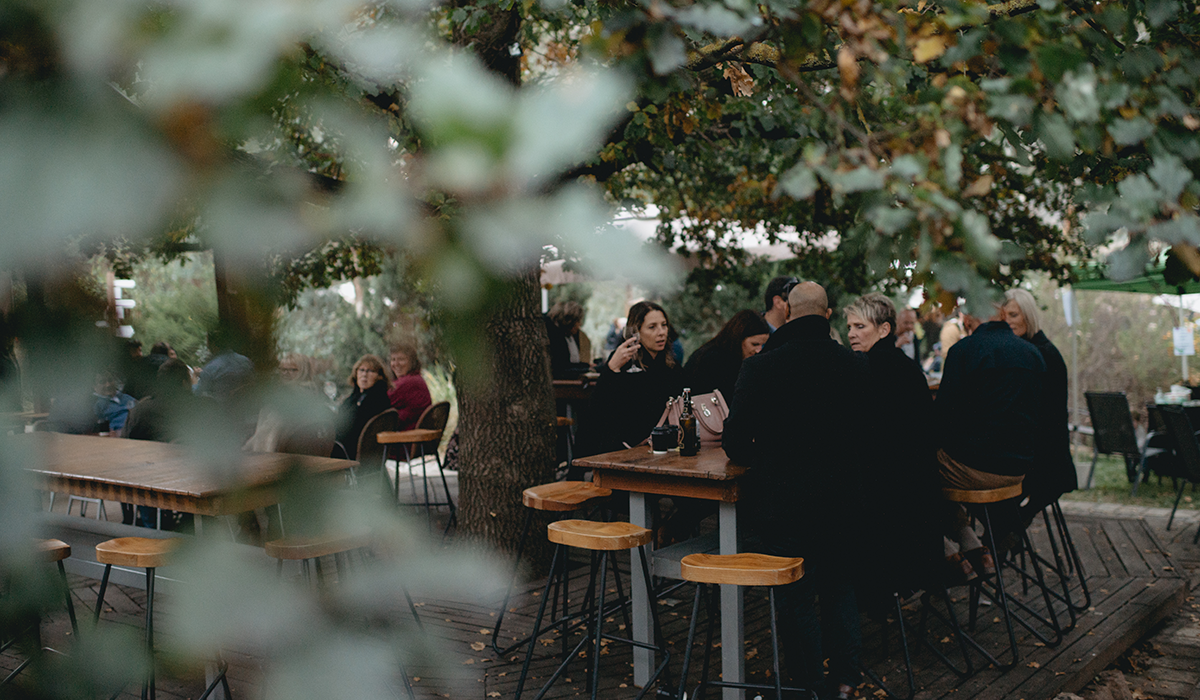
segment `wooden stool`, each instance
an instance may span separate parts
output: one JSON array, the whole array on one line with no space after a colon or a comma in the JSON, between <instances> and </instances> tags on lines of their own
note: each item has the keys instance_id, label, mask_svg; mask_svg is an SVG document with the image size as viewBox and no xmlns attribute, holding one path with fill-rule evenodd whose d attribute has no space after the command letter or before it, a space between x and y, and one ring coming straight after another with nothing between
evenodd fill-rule
<instances>
[{"instance_id":1,"label":"wooden stool","mask_svg":"<svg viewBox=\"0 0 1200 700\"><path fill-rule=\"evenodd\" d=\"M286 537L264 543L264 549L267 555L277 560L277 573L282 576L284 560L300 561L305 580L311 582L310 562L314 562L319 583L324 584L324 575L319 561L321 557L333 555L339 580L343 577L345 572L344 561L349 552L367 547L370 542L370 533L356 533L358 534L328 535L309 537Z\"/></svg>"},{"instance_id":2,"label":"wooden stool","mask_svg":"<svg viewBox=\"0 0 1200 700\"><path fill-rule=\"evenodd\" d=\"M592 700L598 697L600 653L603 639L621 642L663 654L663 660L636 698L642 698L661 674L665 677L666 685L670 686L669 674L665 674L670 660L670 652L662 644L646 643L603 633L605 587L610 552L637 549L647 590L647 600L655 601L645 547L653 538L653 531L629 523L621 522L596 522L581 520L565 520L551 523L548 528L548 539L556 545L552 569L561 557L565 557L568 546L600 553L600 578L592 577L588 587L596 586L597 593L588 615L589 624L594 624L594 638L590 632L571 650L540 691L536 698L541 699L588 642L592 642L590 677ZM536 644L531 641L526 656L514 698L519 700L526 681ZM548 579L539 607L531 639L538 638L552 582ZM662 639L656 608L652 602L650 611L656 641Z\"/></svg>"},{"instance_id":3,"label":"wooden stool","mask_svg":"<svg viewBox=\"0 0 1200 700\"><path fill-rule=\"evenodd\" d=\"M530 487L522 492L522 501L527 510L524 524L515 557L513 572L498 613L492 636L492 648L498 656L502 656L527 643L532 643L532 637L522 638L502 650L499 645L500 630L519 569L519 565L532 523L535 511L559 513L572 512L611 496L612 490L596 486L589 482L575 481L561 481ZM561 567L550 572L551 579L557 578L554 606L551 611L552 618L556 616L560 590L566 592L566 559L564 556ZM558 622L546 628L546 632L564 621L560 618ZM563 610L565 619L566 603L564 599Z\"/></svg>"},{"instance_id":4,"label":"wooden stool","mask_svg":"<svg viewBox=\"0 0 1200 700\"><path fill-rule=\"evenodd\" d=\"M153 613L155 570L169 561L171 555L183 542L178 538L158 539L135 537L123 537L109 540L96 545L96 560L105 565L95 611L94 623L98 625L111 570L114 565L145 569L147 592L146 619L146 642L151 661L150 671L143 687L143 696L152 700L156 697L153 661L154 646L153 627ZM231 696L226 676L227 665L222 665L217 676L202 695L201 700L208 697L220 682L227 698Z\"/></svg>"},{"instance_id":5,"label":"wooden stool","mask_svg":"<svg viewBox=\"0 0 1200 700\"><path fill-rule=\"evenodd\" d=\"M1006 568L1013 569L1025 580L1022 571L997 549L991 521L990 507L998 503L1018 498L1022 495L1021 483L1010 486L991 489L969 490L942 488L943 496L947 501L973 506L982 513L987 543L996 560L996 571L991 576L980 570L978 578L971 582L970 611L968 629L973 631L977 620L980 596L985 595L1001 610L1009 640L1011 660L1005 665L970 637L964 635L965 641L982 653L988 661L1003 669L1011 669L1020 661L1020 655L1013 626L1014 620L1049 647L1062 641L1062 629L1058 624L1049 593L1036 558L1031 561L1044 596L1049 618L1042 617L1022 601L1011 597L1004 587L1003 573ZM1042 634L1021 616L1014 615L1013 605L1051 629L1054 636L1049 638ZM1020 534L1024 548L1033 549L1023 529Z\"/></svg>"},{"instance_id":6,"label":"wooden stool","mask_svg":"<svg viewBox=\"0 0 1200 700\"><path fill-rule=\"evenodd\" d=\"M691 651L695 639L702 595L708 586L724 584L742 586L761 586L768 587L772 641L774 686L708 680L708 669L713 637L713 620L717 615L715 589L710 589L707 637L701 681L691 697L701 697L707 686L744 689L775 690L777 700L782 700L782 692L810 692L800 688L783 688L779 657L774 586L793 584L804 576L804 559L748 553L728 555L690 554L681 559L681 579L697 583L687 642L685 648L679 688L676 697L684 697Z\"/></svg>"},{"instance_id":7,"label":"wooden stool","mask_svg":"<svg viewBox=\"0 0 1200 700\"><path fill-rule=\"evenodd\" d=\"M71 547L64 542L54 539L35 541L34 546L43 562L56 563L63 591L65 595L66 605L73 632L78 639L78 626L74 608L63 562L71 553ZM35 657L30 657L22 662L5 677L0 683L0 688L11 681L33 661ZM37 650L59 653L55 650L41 645L40 626L40 615L34 620L32 628L36 642L35 646ZM21 634L14 634L12 638L0 643L0 654L15 644L21 638Z\"/></svg>"}]
</instances>

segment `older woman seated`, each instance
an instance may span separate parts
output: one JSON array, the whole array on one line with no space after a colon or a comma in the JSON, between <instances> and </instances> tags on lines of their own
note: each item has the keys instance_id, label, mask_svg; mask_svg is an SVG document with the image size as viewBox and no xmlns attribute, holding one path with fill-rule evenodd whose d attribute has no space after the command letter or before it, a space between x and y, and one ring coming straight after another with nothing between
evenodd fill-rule
<instances>
[{"instance_id":1,"label":"older woman seated","mask_svg":"<svg viewBox=\"0 0 1200 700\"><path fill-rule=\"evenodd\" d=\"M348 459L356 459L358 439L367 423L370 419L391 407L388 395L388 387L391 379L390 374L380 358L375 355L369 354L361 357L356 363L349 378L352 391L339 406L337 440L343 447ZM335 456L340 456L340 452L335 448Z\"/></svg>"}]
</instances>

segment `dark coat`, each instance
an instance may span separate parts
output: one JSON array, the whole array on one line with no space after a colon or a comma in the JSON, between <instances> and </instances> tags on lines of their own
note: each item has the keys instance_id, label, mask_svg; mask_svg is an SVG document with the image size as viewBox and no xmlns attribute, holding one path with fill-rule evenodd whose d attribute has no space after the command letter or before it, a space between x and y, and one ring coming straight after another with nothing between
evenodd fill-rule
<instances>
[{"instance_id":1,"label":"dark coat","mask_svg":"<svg viewBox=\"0 0 1200 700\"><path fill-rule=\"evenodd\" d=\"M780 327L769 340L775 348L744 360L724 428L723 447L731 460L750 469L744 479L744 506L739 510L750 515L751 524L770 551L809 558L813 562L828 562L830 571L845 570L841 565L850 557L858 556L857 532L861 523L861 472L868 453L862 433L862 406L867 395L867 367L864 358L834 342L829 336L830 326L825 317L803 316Z\"/></svg>"},{"instance_id":2,"label":"dark coat","mask_svg":"<svg viewBox=\"0 0 1200 700\"><path fill-rule=\"evenodd\" d=\"M732 399L742 362L741 347L734 348L734 353L706 343L694 352L684 367L684 385L691 389L693 396L712 392L715 388L720 390L727 402Z\"/></svg>"},{"instance_id":3,"label":"dark coat","mask_svg":"<svg viewBox=\"0 0 1200 700\"><path fill-rule=\"evenodd\" d=\"M1030 343L1016 336L1004 321L983 323L970 335L954 344L947 355L935 407L938 429L942 437L942 446L951 457L971 468L993 474L1016 476L1026 474L1032 466L1039 438L1046 365L1037 349Z\"/></svg>"},{"instance_id":4,"label":"dark coat","mask_svg":"<svg viewBox=\"0 0 1200 700\"><path fill-rule=\"evenodd\" d=\"M1040 330L1030 341L1039 351L1046 365L1045 386L1045 397L1042 403L1042 416L1039 420L1040 430L1034 469L1029 472L1024 483L1024 491L1031 499L1031 504L1039 510L1063 494L1077 489L1077 475L1070 449L1067 366L1060 352Z\"/></svg>"},{"instance_id":5,"label":"dark coat","mask_svg":"<svg viewBox=\"0 0 1200 700\"><path fill-rule=\"evenodd\" d=\"M861 432L878 446L875 457L864 464L863 482L865 530L873 542L871 574L860 582L859 590L884 594L890 601L890 593L897 590L924 588L924 575L934 570L942 551L938 517L939 509L932 398L925 377L918 364L895 346L895 337L890 335L877 342L867 353L870 387L867 420Z\"/></svg>"},{"instance_id":6,"label":"dark coat","mask_svg":"<svg viewBox=\"0 0 1200 700\"><path fill-rule=\"evenodd\" d=\"M392 407L388 395L388 383L386 378L380 378L376 383L364 392L356 388L338 407L338 423L339 427L336 438L345 448L348 459L356 459L358 440L366 424L370 419Z\"/></svg>"},{"instance_id":7,"label":"dark coat","mask_svg":"<svg viewBox=\"0 0 1200 700\"><path fill-rule=\"evenodd\" d=\"M613 372L605 361L600 368L600 375L577 435L576 452L581 455L592 455L618 450L641 443L647 438L663 413L667 400L682 394L682 372L679 367L666 365L666 356L670 351L669 346L649 363L644 371L630 372L633 361L623 367L620 372Z\"/></svg>"}]
</instances>

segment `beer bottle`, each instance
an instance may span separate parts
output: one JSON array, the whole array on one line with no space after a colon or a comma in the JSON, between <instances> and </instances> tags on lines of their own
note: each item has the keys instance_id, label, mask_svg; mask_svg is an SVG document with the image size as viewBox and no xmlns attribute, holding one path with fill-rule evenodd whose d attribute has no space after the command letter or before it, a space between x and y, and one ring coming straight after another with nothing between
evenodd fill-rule
<instances>
[{"instance_id":1,"label":"beer bottle","mask_svg":"<svg viewBox=\"0 0 1200 700\"><path fill-rule=\"evenodd\" d=\"M699 453L699 439L697 429L697 420L693 412L693 406L690 392L690 388L685 388L683 394L683 407L680 419L681 441L680 456L693 456Z\"/></svg>"}]
</instances>

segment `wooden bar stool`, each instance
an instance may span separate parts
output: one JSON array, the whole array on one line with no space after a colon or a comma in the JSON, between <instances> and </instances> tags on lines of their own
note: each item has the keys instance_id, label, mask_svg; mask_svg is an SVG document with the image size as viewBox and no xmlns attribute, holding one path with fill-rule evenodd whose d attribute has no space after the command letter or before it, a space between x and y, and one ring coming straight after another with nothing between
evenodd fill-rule
<instances>
[{"instance_id":1,"label":"wooden bar stool","mask_svg":"<svg viewBox=\"0 0 1200 700\"><path fill-rule=\"evenodd\" d=\"M277 560L277 573L282 576L284 561L299 561L306 581L311 581L310 563L314 563L319 584L324 585L324 573L320 564L320 558L333 555L339 580L344 577L346 559L350 552L366 548L370 543L370 533L357 533L355 534L328 534L310 537L286 537L264 543L264 549L267 555Z\"/></svg>"},{"instance_id":2,"label":"wooden bar stool","mask_svg":"<svg viewBox=\"0 0 1200 700\"><path fill-rule=\"evenodd\" d=\"M661 643L645 643L604 633L604 599L610 552L637 549L640 559L645 585L650 589L651 579L645 546L653 540L652 530L624 522L597 522L581 520L564 520L549 524L548 539L556 545L552 567L567 553L566 547L574 547L600 553L599 577L589 582L589 587L596 586L597 593L589 613L589 624L594 624L594 634L590 631L567 655L539 692L534 700L540 700L564 672L571 661L591 642L590 671L591 699L598 698L600 653L604 639L628 644L662 654L663 660L637 695L637 699L643 698L660 675L668 688L671 684L667 670L670 659L670 652ZM514 698L519 700L526 681L536 644L530 642ZM535 620L532 639L538 638L552 582L548 579ZM656 641L663 640L655 606L652 602L650 611ZM655 601L652 590L647 590L647 600Z\"/></svg>"},{"instance_id":3,"label":"wooden bar stool","mask_svg":"<svg viewBox=\"0 0 1200 700\"><path fill-rule=\"evenodd\" d=\"M156 696L153 663L154 644L153 627L153 612L155 577L155 570L169 561L171 554L182 544L179 538L157 539L134 537L124 537L109 540L96 545L96 560L105 565L95 611L94 623L98 625L111 570L114 565L119 566L141 568L145 570L147 591L146 622L146 642L151 661L150 671L143 687L143 696L153 700ZM232 697L226 677L227 665L222 664L217 675L200 698L202 700L210 695L219 682L223 687L226 697Z\"/></svg>"},{"instance_id":4,"label":"wooden bar stool","mask_svg":"<svg viewBox=\"0 0 1200 700\"><path fill-rule=\"evenodd\" d=\"M691 697L701 698L707 686L743 689L774 690L777 700L782 700L783 691L808 693L815 699L815 693L809 690L783 687L779 657L774 586L793 584L804 576L804 559L748 553L728 555L690 554L681 559L681 579L697 584L687 642L685 647L680 683L676 697L684 697L691 651L696 635L701 599L707 587L716 585L759 586L768 587L772 641L774 685L751 684L708 680L709 659L712 646L714 619L717 615L715 588L709 590L708 627L701 681Z\"/></svg>"},{"instance_id":5,"label":"wooden bar stool","mask_svg":"<svg viewBox=\"0 0 1200 700\"><path fill-rule=\"evenodd\" d=\"M498 656L503 656L527 643L531 643L532 637L521 638L502 650L499 645L500 630L519 569L521 558L536 511L555 513L574 512L611 496L611 489L596 486L589 482L575 481L561 481L530 487L522 492L522 501L526 509L526 517L516 552L512 575L498 613L492 636L492 648ZM550 577L559 579L556 589L555 606L551 611L551 616L555 618L558 601L558 590L566 590L566 558L564 557L560 567L551 570ZM546 627L547 632L560 623ZM566 606L564 600L563 607L564 615Z\"/></svg>"},{"instance_id":6,"label":"wooden bar stool","mask_svg":"<svg viewBox=\"0 0 1200 700\"><path fill-rule=\"evenodd\" d=\"M51 539L47 540L37 540L34 545L42 561L49 563L56 563L62 588L65 595L66 606L73 632L78 639L78 625L64 566L62 561L70 557L71 551L70 546L60 540ZM40 626L40 616L33 621L32 629L36 642L36 649L43 652L60 653L55 650L41 645ZM30 657L22 662L5 677L0 683L0 688L11 681L33 661L35 657ZM0 644L0 654L15 644L22 637L15 634L12 638Z\"/></svg>"}]
</instances>

